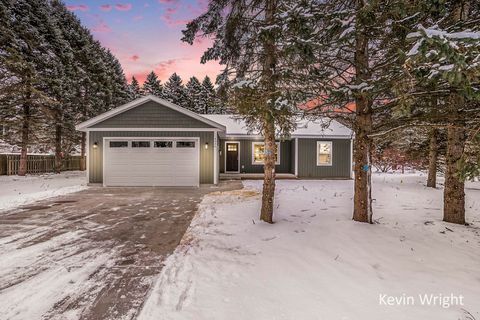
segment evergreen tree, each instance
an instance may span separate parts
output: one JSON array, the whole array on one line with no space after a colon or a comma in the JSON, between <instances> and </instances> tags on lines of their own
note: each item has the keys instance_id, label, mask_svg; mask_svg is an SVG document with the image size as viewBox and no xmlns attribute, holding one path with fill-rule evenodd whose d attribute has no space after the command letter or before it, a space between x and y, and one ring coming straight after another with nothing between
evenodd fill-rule
<instances>
[{"instance_id":1,"label":"evergreen tree","mask_svg":"<svg viewBox=\"0 0 480 320\"><path fill-rule=\"evenodd\" d=\"M133 75L132 78L129 88L130 88L130 95L131 99L136 99L141 97L142 96L142 92L141 91L140 86L137 80Z\"/></svg>"},{"instance_id":2,"label":"evergreen tree","mask_svg":"<svg viewBox=\"0 0 480 320\"><path fill-rule=\"evenodd\" d=\"M207 113L205 109L202 93L203 87L199 80L194 76L189 79L185 89L187 94L188 102L186 106L189 110L199 113Z\"/></svg>"},{"instance_id":3,"label":"evergreen tree","mask_svg":"<svg viewBox=\"0 0 480 320\"><path fill-rule=\"evenodd\" d=\"M295 79L300 74L308 73L308 68L314 66L310 63L312 57L310 36L302 29L304 16L291 11L298 1L274 0L255 1L255 5L245 0L210 0L207 11L189 23L183 32L184 36L182 40L191 44L197 36L214 37L213 46L204 53L201 61L220 60L226 67L218 79L220 86L228 88L229 100L251 129L260 131L264 138L264 178L262 204L260 219L269 223L273 223L273 202L275 187L275 177L276 133L287 136L295 125L293 116L297 103L304 99Z\"/></svg>"},{"instance_id":4,"label":"evergreen tree","mask_svg":"<svg viewBox=\"0 0 480 320\"><path fill-rule=\"evenodd\" d=\"M416 81L405 94L413 102L434 95L439 102L429 115L436 115L423 121L439 126L447 125L447 143L444 197L444 221L461 224L465 224L465 203L464 180L474 168L478 166L478 157L468 157L468 149L472 150L468 141L473 141L478 138L478 128L480 128L480 116L479 112L480 90L478 79L480 75L480 66L477 62L480 57L480 28L477 21L480 10L480 2L464 0L433 4L428 1L419 1L428 10L424 10L425 18L423 24L419 24L416 31L409 34L409 38L414 39L415 43L407 53L408 59L405 64L410 76L407 81L411 84L412 78Z\"/></svg>"},{"instance_id":5,"label":"evergreen tree","mask_svg":"<svg viewBox=\"0 0 480 320\"><path fill-rule=\"evenodd\" d=\"M143 85L143 93L146 95L154 95L161 98L163 97L163 87L161 83L156 74L152 71L153 72L149 73Z\"/></svg>"},{"instance_id":6,"label":"evergreen tree","mask_svg":"<svg viewBox=\"0 0 480 320\"><path fill-rule=\"evenodd\" d=\"M165 84L164 89L164 99L165 99L173 103L182 107L187 107L188 103L188 99L186 91L183 85L181 77L175 73L173 73Z\"/></svg>"}]
</instances>

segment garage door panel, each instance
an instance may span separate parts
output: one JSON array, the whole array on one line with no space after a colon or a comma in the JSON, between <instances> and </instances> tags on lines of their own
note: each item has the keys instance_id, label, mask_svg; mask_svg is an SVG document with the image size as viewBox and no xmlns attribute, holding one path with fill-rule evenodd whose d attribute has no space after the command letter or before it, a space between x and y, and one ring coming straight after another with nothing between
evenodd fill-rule
<instances>
[{"instance_id":1,"label":"garage door panel","mask_svg":"<svg viewBox=\"0 0 480 320\"><path fill-rule=\"evenodd\" d=\"M108 138L106 140L104 172L105 176L104 183L109 186L197 186L199 182L199 141L195 140L195 148L176 148L175 141L193 141L192 138L186 138L167 139L174 142L172 148L155 148L152 141L150 148L131 148L131 141L146 141L146 139L127 139L121 141L129 141L129 148L110 148Z\"/></svg>"}]
</instances>

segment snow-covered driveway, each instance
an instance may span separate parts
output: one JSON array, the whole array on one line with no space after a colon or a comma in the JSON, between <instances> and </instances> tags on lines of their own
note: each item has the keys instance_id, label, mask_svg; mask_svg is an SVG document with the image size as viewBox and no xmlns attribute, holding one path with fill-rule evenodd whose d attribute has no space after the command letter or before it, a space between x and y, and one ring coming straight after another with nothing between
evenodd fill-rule
<instances>
[{"instance_id":1,"label":"snow-covered driveway","mask_svg":"<svg viewBox=\"0 0 480 320\"><path fill-rule=\"evenodd\" d=\"M375 226L351 221L353 181L277 181L274 226L259 222L261 181L246 181L244 190L213 194L204 198L199 211L185 237L184 241L168 259L138 319L224 320L259 319L263 320L358 319L480 319L480 183L467 183L467 219L472 225L468 227L442 223L442 191L424 188L426 178L415 175L395 175L379 174L374 176L373 186ZM462 301L451 300L455 305L443 307L437 304L423 305L421 299L425 296L463 296ZM382 302L389 297L397 298L400 305L387 305ZM402 296L411 301L410 296L414 298L414 304L402 305Z\"/></svg>"},{"instance_id":2,"label":"snow-covered driveway","mask_svg":"<svg viewBox=\"0 0 480 320\"><path fill-rule=\"evenodd\" d=\"M111 188L91 187L86 190L31 204L0 214L0 320L74 319L112 319L116 320L131 319L137 314L156 276L163 266L163 261L177 246L189 224L203 196L207 193L218 190L227 190L241 187L240 183L228 183L218 187L206 186L199 188Z\"/></svg>"}]
</instances>

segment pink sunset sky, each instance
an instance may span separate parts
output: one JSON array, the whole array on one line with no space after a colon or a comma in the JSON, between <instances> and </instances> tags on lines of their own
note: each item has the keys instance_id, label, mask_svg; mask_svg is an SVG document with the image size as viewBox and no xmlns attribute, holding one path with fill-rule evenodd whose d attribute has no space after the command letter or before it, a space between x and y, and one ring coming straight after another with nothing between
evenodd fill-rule
<instances>
[{"instance_id":1,"label":"pink sunset sky","mask_svg":"<svg viewBox=\"0 0 480 320\"><path fill-rule=\"evenodd\" d=\"M143 84L147 74L153 70L162 82L166 81L173 72L177 72L182 78L185 84L191 76L196 76L201 79L207 75L214 81L222 67L216 62L200 63L200 58L211 42L207 39L203 39L191 46L180 41L182 36L181 30L185 28L186 23L206 10L207 6L207 0L148 0L121 2L115 2L91 0L66 0L67 7L78 16L84 25L90 29L95 38L112 51L121 63L128 81L134 76Z\"/></svg>"}]
</instances>

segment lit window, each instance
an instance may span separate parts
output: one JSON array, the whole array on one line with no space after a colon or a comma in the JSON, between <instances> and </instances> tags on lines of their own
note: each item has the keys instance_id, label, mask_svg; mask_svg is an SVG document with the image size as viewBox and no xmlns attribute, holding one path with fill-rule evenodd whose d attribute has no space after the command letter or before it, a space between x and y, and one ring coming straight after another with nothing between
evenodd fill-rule
<instances>
[{"instance_id":1,"label":"lit window","mask_svg":"<svg viewBox=\"0 0 480 320\"><path fill-rule=\"evenodd\" d=\"M252 145L252 164L253 164L264 165L265 151L264 143L262 142L253 142ZM276 141L276 152L275 157L277 166L279 163L280 165L279 149L280 151L280 143Z\"/></svg>"},{"instance_id":2,"label":"lit window","mask_svg":"<svg viewBox=\"0 0 480 320\"><path fill-rule=\"evenodd\" d=\"M177 141L176 144L176 148L195 148L195 142L193 141Z\"/></svg>"},{"instance_id":3,"label":"lit window","mask_svg":"<svg viewBox=\"0 0 480 320\"><path fill-rule=\"evenodd\" d=\"M128 141L110 141L109 143L109 147L112 148L128 148Z\"/></svg>"},{"instance_id":4,"label":"lit window","mask_svg":"<svg viewBox=\"0 0 480 320\"><path fill-rule=\"evenodd\" d=\"M330 141L317 141L317 166L331 166L332 164L332 142Z\"/></svg>"},{"instance_id":5,"label":"lit window","mask_svg":"<svg viewBox=\"0 0 480 320\"><path fill-rule=\"evenodd\" d=\"M227 151L237 151L237 144L227 144Z\"/></svg>"},{"instance_id":6,"label":"lit window","mask_svg":"<svg viewBox=\"0 0 480 320\"><path fill-rule=\"evenodd\" d=\"M132 141L132 148L149 148L150 146L150 141Z\"/></svg>"},{"instance_id":7,"label":"lit window","mask_svg":"<svg viewBox=\"0 0 480 320\"><path fill-rule=\"evenodd\" d=\"M173 141L154 141L154 148L172 148L173 146Z\"/></svg>"}]
</instances>

